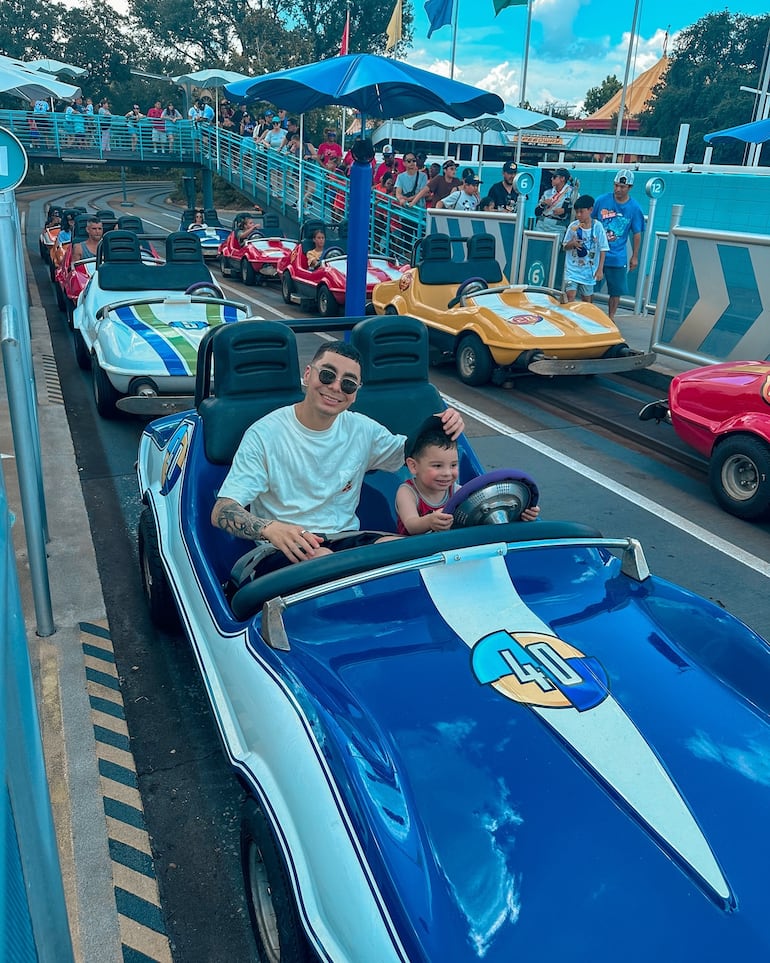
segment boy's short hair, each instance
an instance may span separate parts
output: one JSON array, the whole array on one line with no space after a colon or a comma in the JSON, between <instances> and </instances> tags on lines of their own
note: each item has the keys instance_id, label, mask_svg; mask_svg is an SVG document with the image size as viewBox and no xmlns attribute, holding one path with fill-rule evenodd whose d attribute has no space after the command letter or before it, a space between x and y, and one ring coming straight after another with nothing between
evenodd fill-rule
<instances>
[{"instance_id":1,"label":"boy's short hair","mask_svg":"<svg viewBox=\"0 0 770 963\"><path fill-rule=\"evenodd\" d=\"M457 442L449 437L445 432L440 417L434 415L425 420L414 432L410 434L405 443L404 452L406 458L416 458L423 454L427 447L433 445L448 450L457 448Z\"/></svg>"},{"instance_id":2,"label":"boy's short hair","mask_svg":"<svg viewBox=\"0 0 770 963\"><path fill-rule=\"evenodd\" d=\"M361 366L362 364L362 358L358 349L349 342L341 340L337 340L324 343L323 342L312 358L311 363L315 363L322 355L328 352L339 355L355 362Z\"/></svg>"},{"instance_id":3,"label":"boy's short hair","mask_svg":"<svg viewBox=\"0 0 770 963\"><path fill-rule=\"evenodd\" d=\"M596 200L591 195L582 195L574 202L573 207L574 210L583 209L593 209Z\"/></svg>"}]
</instances>

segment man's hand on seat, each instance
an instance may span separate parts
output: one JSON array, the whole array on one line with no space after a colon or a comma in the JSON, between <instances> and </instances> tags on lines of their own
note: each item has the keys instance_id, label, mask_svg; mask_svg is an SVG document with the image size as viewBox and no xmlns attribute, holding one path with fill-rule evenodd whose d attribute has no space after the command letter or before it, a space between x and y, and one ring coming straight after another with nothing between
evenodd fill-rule
<instances>
[{"instance_id":1,"label":"man's hand on seat","mask_svg":"<svg viewBox=\"0 0 770 963\"><path fill-rule=\"evenodd\" d=\"M452 440L456 440L464 430L464 421L460 413L456 409L449 407L437 415L442 421L444 431Z\"/></svg>"}]
</instances>

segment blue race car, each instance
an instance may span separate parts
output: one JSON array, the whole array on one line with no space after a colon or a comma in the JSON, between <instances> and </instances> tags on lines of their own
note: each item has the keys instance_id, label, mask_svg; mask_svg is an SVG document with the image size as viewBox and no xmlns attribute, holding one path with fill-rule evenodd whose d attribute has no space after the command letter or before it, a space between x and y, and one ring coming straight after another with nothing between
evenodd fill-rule
<instances>
[{"instance_id":1,"label":"blue race car","mask_svg":"<svg viewBox=\"0 0 770 963\"><path fill-rule=\"evenodd\" d=\"M258 416L302 398L295 334L280 322L243 322L212 330L199 349L195 409L152 422L139 442L138 479L145 506L139 528L140 560L150 611L160 626L177 614L192 644L226 752L248 795L242 817L242 861L249 907L262 960L442 963L509 963L513 960L632 961L769 960L765 874L770 852L770 729L770 646L723 609L649 573L641 546L634 538L604 537L586 526L554 521L519 524L521 485L486 478L466 438L460 440L461 489L454 528L340 552L234 585L229 574L249 545L211 526L210 511L242 433ZM427 378L428 338L420 321L386 315L356 322L351 337L365 357L356 408L403 434L444 405ZM393 500L399 477L378 471L368 475L358 511L362 529L394 531Z\"/></svg>"}]
</instances>

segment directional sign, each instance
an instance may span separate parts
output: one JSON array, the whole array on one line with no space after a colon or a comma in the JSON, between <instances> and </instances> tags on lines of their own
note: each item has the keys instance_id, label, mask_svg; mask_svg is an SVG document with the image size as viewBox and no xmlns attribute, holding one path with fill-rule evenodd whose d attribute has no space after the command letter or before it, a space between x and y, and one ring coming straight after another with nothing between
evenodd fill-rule
<instances>
[{"instance_id":1,"label":"directional sign","mask_svg":"<svg viewBox=\"0 0 770 963\"><path fill-rule=\"evenodd\" d=\"M0 191L12 190L21 184L25 177L28 169L28 161L26 152L18 139L6 128L0 127Z\"/></svg>"}]
</instances>

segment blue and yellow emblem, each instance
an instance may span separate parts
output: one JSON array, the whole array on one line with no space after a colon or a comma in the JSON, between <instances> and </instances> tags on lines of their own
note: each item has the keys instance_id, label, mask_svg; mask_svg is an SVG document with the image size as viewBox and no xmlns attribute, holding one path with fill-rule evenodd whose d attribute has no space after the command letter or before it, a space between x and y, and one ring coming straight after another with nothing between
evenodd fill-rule
<instances>
[{"instance_id":1,"label":"blue and yellow emblem","mask_svg":"<svg viewBox=\"0 0 770 963\"><path fill-rule=\"evenodd\" d=\"M490 685L507 698L525 705L555 708L573 708L582 712L595 708L609 695L608 679L604 668L594 657L588 656L557 637L538 632L508 632L500 630L484 637L473 648L471 658L472 671L480 683Z\"/></svg>"},{"instance_id":2,"label":"blue and yellow emblem","mask_svg":"<svg viewBox=\"0 0 770 963\"><path fill-rule=\"evenodd\" d=\"M168 494L179 479L189 451L190 425L184 422L174 433L169 441L160 474L161 487L160 491L162 495Z\"/></svg>"}]
</instances>

